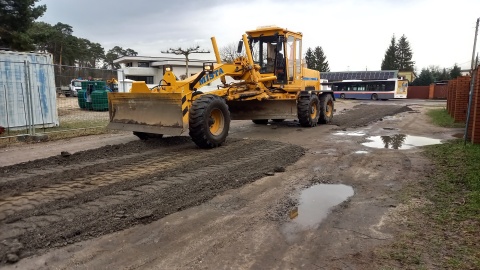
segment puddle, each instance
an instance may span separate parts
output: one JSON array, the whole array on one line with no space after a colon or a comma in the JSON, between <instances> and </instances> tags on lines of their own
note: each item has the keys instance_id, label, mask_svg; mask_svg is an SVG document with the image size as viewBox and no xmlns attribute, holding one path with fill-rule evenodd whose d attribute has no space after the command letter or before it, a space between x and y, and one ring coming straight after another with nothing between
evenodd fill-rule
<instances>
[{"instance_id":1,"label":"puddle","mask_svg":"<svg viewBox=\"0 0 480 270\"><path fill-rule=\"evenodd\" d=\"M386 116L382 118L382 120L387 121L392 121L399 120L405 116L398 115L394 115L392 116Z\"/></svg>"},{"instance_id":2,"label":"puddle","mask_svg":"<svg viewBox=\"0 0 480 270\"><path fill-rule=\"evenodd\" d=\"M368 151L360 150L358 151L353 152L356 154L368 154L369 152Z\"/></svg>"},{"instance_id":3,"label":"puddle","mask_svg":"<svg viewBox=\"0 0 480 270\"><path fill-rule=\"evenodd\" d=\"M361 131L349 131L351 132L343 131L339 131L341 132L337 132L332 135L350 136L362 136L366 135L366 133Z\"/></svg>"},{"instance_id":4,"label":"puddle","mask_svg":"<svg viewBox=\"0 0 480 270\"><path fill-rule=\"evenodd\" d=\"M376 148L395 149L411 149L415 147L442 143L440 139L436 139L424 137L407 135L403 134L395 134L397 135L385 136L376 136L368 137L367 140L370 141L361 144L368 147Z\"/></svg>"},{"instance_id":5,"label":"puddle","mask_svg":"<svg viewBox=\"0 0 480 270\"><path fill-rule=\"evenodd\" d=\"M330 148L328 149L324 149L321 151L313 151L313 154L320 155L332 155L336 154L337 150L335 149Z\"/></svg>"},{"instance_id":6,"label":"puddle","mask_svg":"<svg viewBox=\"0 0 480 270\"><path fill-rule=\"evenodd\" d=\"M310 229L314 229L318 227L321 222L327 217L330 212L331 208L343 202L354 195L354 189L350 186L339 184L319 184L310 187L302 191L300 195L298 207L290 212L289 215L291 221L283 225L282 232L288 241L294 241L297 237L298 232Z\"/></svg>"}]
</instances>

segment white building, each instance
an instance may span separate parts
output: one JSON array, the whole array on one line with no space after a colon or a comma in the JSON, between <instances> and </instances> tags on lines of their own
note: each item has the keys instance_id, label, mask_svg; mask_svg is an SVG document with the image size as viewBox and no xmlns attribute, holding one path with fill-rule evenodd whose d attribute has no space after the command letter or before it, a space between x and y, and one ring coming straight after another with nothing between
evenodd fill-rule
<instances>
[{"instance_id":1,"label":"white building","mask_svg":"<svg viewBox=\"0 0 480 270\"><path fill-rule=\"evenodd\" d=\"M177 76L179 80L186 76L186 63L185 58L159 57L133 56L124 56L114 61L114 63L118 64L122 67L118 71L119 87L122 88L122 83L124 79L136 81L145 81L149 87L159 84L163 77L165 66L171 66L175 75ZM204 62L217 62L214 60L209 60L189 59L188 70L189 76L193 75L202 71ZM120 93L126 90L120 89Z\"/></svg>"}]
</instances>

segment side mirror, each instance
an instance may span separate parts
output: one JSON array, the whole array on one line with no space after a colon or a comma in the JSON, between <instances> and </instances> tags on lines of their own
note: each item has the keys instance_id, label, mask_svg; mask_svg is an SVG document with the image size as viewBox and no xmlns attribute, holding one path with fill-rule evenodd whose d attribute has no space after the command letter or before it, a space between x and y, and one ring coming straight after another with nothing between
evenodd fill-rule
<instances>
[{"instance_id":1,"label":"side mirror","mask_svg":"<svg viewBox=\"0 0 480 270\"><path fill-rule=\"evenodd\" d=\"M243 40L239 41L237 49L237 52L238 54L242 53L243 47L243 41L241 41Z\"/></svg>"}]
</instances>

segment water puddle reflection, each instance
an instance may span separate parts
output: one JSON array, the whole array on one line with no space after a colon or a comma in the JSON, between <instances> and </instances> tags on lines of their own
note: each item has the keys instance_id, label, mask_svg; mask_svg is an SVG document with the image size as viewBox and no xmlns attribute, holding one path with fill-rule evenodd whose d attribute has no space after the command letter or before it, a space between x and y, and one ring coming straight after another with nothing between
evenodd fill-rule
<instances>
[{"instance_id":1,"label":"water puddle reflection","mask_svg":"<svg viewBox=\"0 0 480 270\"><path fill-rule=\"evenodd\" d=\"M395 134L397 135L385 136L376 136L368 137L367 140L370 141L361 144L368 147L376 148L395 149L410 149L416 147L435 144L441 144L441 139L436 139L424 137L407 135L403 134Z\"/></svg>"},{"instance_id":2,"label":"water puddle reflection","mask_svg":"<svg viewBox=\"0 0 480 270\"><path fill-rule=\"evenodd\" d=\"M360 150L358 151L353 152L356 154L368 154L369 152L368 151Z\"/></svg>"},{"instance_id":3,"label":"water puddle reflection","mask_svg":"<svg viewBox=\"0 0 480 270\"><path fill-rule=\"evenodd\" d=\"M318 227L321 222L327 217L330 212L331 208L343 202L354 195L354 189L350 186L339 184L319 184L310 187L302 191L300 195L298 208L297 207L288 214L291 220L282 227L282 231L288 242L295 241L298 232L310 229L314 229Z\"/></svg>"},{"instance_id":4,"label":"water puddle reflection","mask_svg":"<svg viewBox=\"0 0 480 270\"><path fill-rule=\"evenodd\" d=\"M366 135L365 132L359 131L349 131L351 132L344 131L340 131L333 134L333 135L350 136L362 136Z\"/></svg>"}]
</instances>

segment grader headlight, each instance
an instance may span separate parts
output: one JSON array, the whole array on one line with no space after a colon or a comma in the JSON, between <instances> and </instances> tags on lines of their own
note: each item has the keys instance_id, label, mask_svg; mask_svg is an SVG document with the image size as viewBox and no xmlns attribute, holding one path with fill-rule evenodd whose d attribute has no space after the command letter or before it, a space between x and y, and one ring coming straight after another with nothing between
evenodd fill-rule
<instances>
[{"instance_id":1,"label":"grader headlight","mask_svg":"<svg viewBox=\"0 0 480 270\"><path fill-rule=\"evenodd\" d=\"M214 63L210 62L206 62L208 63L203 63L203 71L206 71L204 72L209 73L213 71L214 69Z\"/></svg>"},{"instance_id":2,"label":"grader headlight","mask_svg":"<svg viewBox=\"0 0 480 270\"><path fill-rule=\"evenodd\" d=\"M165 72L169 72L173 71L173 67L170 65L164 65L163 68L163 74L167 73Z\"/></svg>"}]
</instances>

